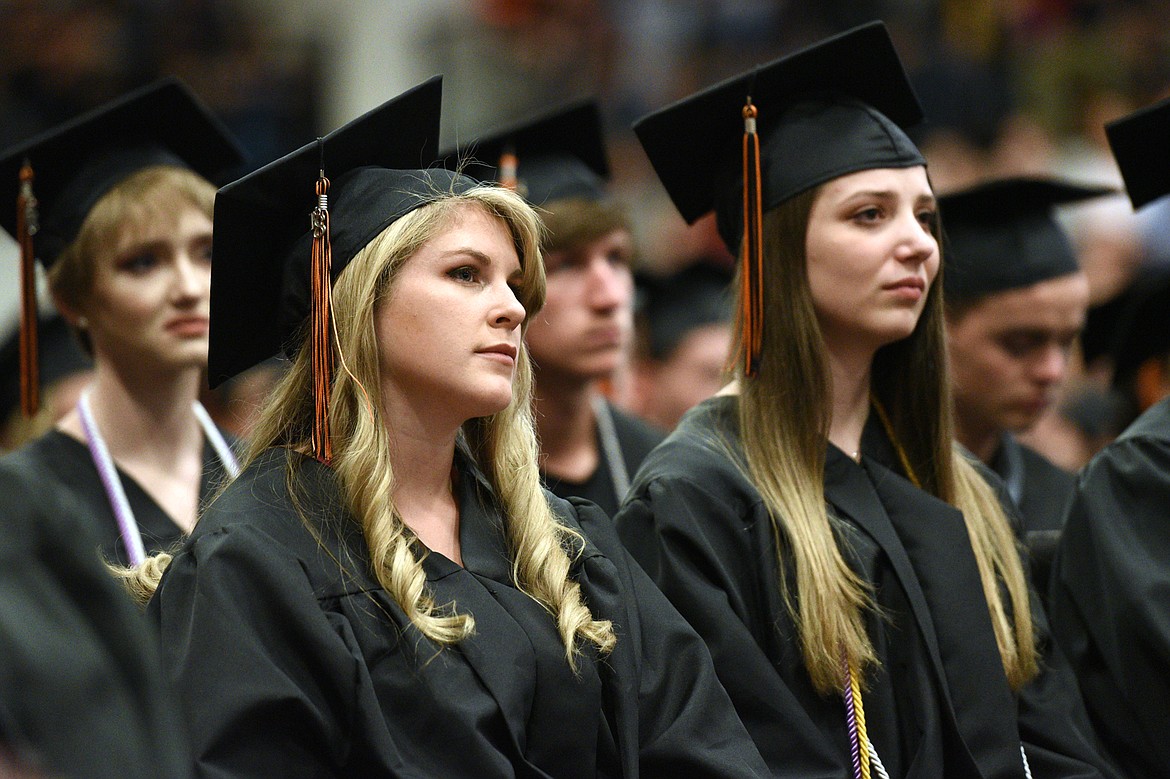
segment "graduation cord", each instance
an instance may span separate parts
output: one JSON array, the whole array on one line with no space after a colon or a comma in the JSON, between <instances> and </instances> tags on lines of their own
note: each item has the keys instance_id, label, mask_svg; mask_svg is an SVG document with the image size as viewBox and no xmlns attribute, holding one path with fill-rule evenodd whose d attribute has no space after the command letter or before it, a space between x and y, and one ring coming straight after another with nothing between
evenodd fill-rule
<instances>
[{"instance_id":1,"label":"graduation cord","mask_svg":"<svg viewBox=\"0 0 1170 779\"><path fill-rule=\"evenodd\" d=\"M909 481L921 490L921 484L910 465L907 455L895 436L888 416L883 406L876 398L872 398L872 404L877 413L885 431L896 453ZM1022 743L1020 743L1020 753L1026 779L1032 779L1029 762Z\"/></svg>"},{"instance_id":2,"label":"graduation cord","mask_svg":"<svg viewBox=\"0 0 1170 779\"><path fill-rule=\"evenodd\" d=\"M105 441L93 416L89 399L91 389L85 389L78 401L77 407L91 456L113 511L131 565L139 565L145 560L146 554L137 522ZM192 409L201 428L229 475L234 478L240 471L238 462L230 447L202 405L197 400L192 403Z\"/></svg>"},{"instance_id":3,"label":"graduation cord","mask_svg":"<svg viewBox=\"0 0 1170 779\"><path fill-rule=\"evenodd\" d=\"M842 647L842 666L845 684L842 693L845 705L853 768L854 779L871 779L871 761L875 761L880 765L876 752L867 734L863 703L857 676ZM879 775L885 776L884 766Z\"/></svg>"},{"instance_id":4,"label":"graduation cord","mask_svg":"<svg viewBox=\"0 0 1170 779\"><path fill-rule=\"evenodd\" d=\"M612 483L615 493L616 502L620 505L630 488L630 479L625 463L612 414L604 398L600 395L594 395L592 401L602 452L610 472Z\"/></svg>"}]
</instances>

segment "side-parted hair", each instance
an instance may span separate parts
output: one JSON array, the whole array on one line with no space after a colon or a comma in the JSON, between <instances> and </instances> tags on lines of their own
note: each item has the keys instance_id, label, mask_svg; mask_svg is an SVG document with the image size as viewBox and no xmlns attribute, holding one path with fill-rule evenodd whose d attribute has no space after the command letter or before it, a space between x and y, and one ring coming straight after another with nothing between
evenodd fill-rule
<instances>
[{"instance_id":1,"label":"side-parted hair","mask_svg":"<svg viewBox=\"0 0 1170 779\"><path fill-rule=\"evenodd\" d=\"M395 481L390 432L376 395L380 382L374 311L391 292L400 269L424 244L450 226L468 208L479 208L501 221L511 233L523 269L518 295L527 312L526 323L544 303L545 281L539 246L541 226L535 211L513 192L487 185L460 195L445 196L398 219L357 254L335 282L332 293L337 365L329 412L334 454L332 465L348 508L361 524L371 556L370 568L381 584L421 632L443 646L456 643L474 632L473 616L457 611L457 604L436 604L427 590L419 543L394 506L392 494ZM604 653L616 642L611 623L593 619L570 572L571 556L581 549L583 538L557 521L541 488L537 463L537 447L531 408L532 368L524 346L518 356L512 403L493 416L468 420L461 436L495 491L502 507L517 586L547 609L555 620L572 667L581 640L591 642ZM313 418L309 349L302 348L255 425L246 459L250 461L271 446L308 451Z\"/></svg>"},{"instance_id":2,"label":"side-parted hair","mask_svg":"<svg viewBox=\"0 0 1170 779\"><path fill-rule=\"evenodd\" d=\"M215 187L200 175L184 167L159 165L141 169L115 185L96 202L86 216L76 238L57 258L48 273L49 287L60 308L77 311L83 307L92 291L97 259L102 252L113 251L126 234L144 230L149 225L174 217L182 206L193 206L212 220ZM92 345L86 331L74 328L74 332L87 353L92 354Z\"/></svg>"},{"instance_id":3,"label":"side-parted hair","mask_svg":"<svg viewBox=\"0 0 1170 779\"><path fill-rule=\"evenodd\" d=\"M808 279L806 245L809 217L820 187L786 201L764 215L764 334L759 374L753 379L744 378L742 367L735 369L740 386L739 419L746 470L770 511L778 557L792 556L795 581L788 581L782 565L779 588L798 627L805 664L816 689L825 694L843 690L842 651L857 670L878 662L865 627L865 613L876 608L868 583L849 568L838 546L824 491L824 457L831 419L831 373ZM900 448L922 489L962 510L979 570L1005 672L1014 690L1037 674L1037 661L1028 591L1014 534L994 491L956 448L951 413L940 269L913 334L878 350L872 367L871 393L887 412L895 447ZM742 323L736 323L735 366L743 366Z\"/></svg>"}]
</instances>

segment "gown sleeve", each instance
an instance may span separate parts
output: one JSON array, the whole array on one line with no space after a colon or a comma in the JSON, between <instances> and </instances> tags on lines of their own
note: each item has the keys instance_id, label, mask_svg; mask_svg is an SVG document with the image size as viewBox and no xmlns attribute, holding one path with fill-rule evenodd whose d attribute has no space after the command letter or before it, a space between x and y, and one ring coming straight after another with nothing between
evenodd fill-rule
<instances>
[{"instance_id":1,"label":"gown sleeve","mask_svg":"<svg viewBox=\"0 0 1170 779\"><path fill-rule=\"evenodd\" d=\"M639 483L616 517L619 537L669 600L700 635L712 655L715 668L740 717L775 776L839 777L841 768L836 756L849 748L828 743L821 728L802 704L801 693L792 689L764 647L771 645L776 652L784 652L764 626L774 626L763 584L751 580L748 571L776 571L775 557L761 547L761 516L742 494L728 489L712 490L689 479L666 478ZM777 579L767 583L778 591Z\"/></svg>"},{"instance_id":2,"label":"gown sleeve","mask_svg":"<svg viewBox=\"0 0 1170 779\"><path fill-rule=\"evenodd\" d=\"M631 557L617 537L611 520L597 507L584 501L572 500L585 535L614 564L626 611L632 615L625 625L617 624L618 640L633 643L625 651L636 652L639 774L644 777L760 777L769 775L768 770L715 673L710 653L700 637Z\"/></svg>"},{"instance_id":3,"label":"gown sleeve","mask_svg":"<svg viewBox=\"0 0 1170 779\"><path fill-rule=\"evenodd\" d=\"M236 525L199 535L173 561L147 610L161 632L164 665L171 670L176 689L198 692L184 697L199 777L331 777L357 761L352 745L368 743L358 711L377 709L376 702L358 700L371 686L362 683L363 669L342 620L320 607L302 561L258 528Z\"/></svg>"}]
</instances>

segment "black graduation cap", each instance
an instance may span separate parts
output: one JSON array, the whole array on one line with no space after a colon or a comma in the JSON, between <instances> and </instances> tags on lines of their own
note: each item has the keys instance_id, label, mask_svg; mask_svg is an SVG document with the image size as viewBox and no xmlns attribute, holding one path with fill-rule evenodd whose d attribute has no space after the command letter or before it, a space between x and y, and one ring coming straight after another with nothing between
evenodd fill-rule
<instances>
[{"instance_id":1,"label":"black graduation cap","mask_svg":"<svg viewBox=\"0 0 1170 779\"><path fill-rule=\"evenodd\" d=\"M732 269L701 260L689 264L682 269L665 276L640 275L636 278L638 293L638 313L644 325L650 354L656 359L666 359L690 330L710 324L731 322L732 309L729 286L733 277Z\"/></svg>"},{"instance_id":2,"label":"black graduation cap","mask_svg":"<svg viewBox=\"0 0 1170 779\"><path fill-rule=\"evenodd\" d=\"M1143 108L1125 117L1106 124L1105 131L1113 153L1121 172L1134 210L1170 192L1170 98Z\"/></svg>"},{"instance_id":3,"label":"black graduation cap","mask_svg":"<svg viewBox=\"0 0 1170 779\"><path fill-rule=\"evenodd\" d=\"M5 193L0 210L0 225L18 240L16 204L20 188L20 170L26 161L32 166L32 191L37 201L39 224L34 240L36 258L48 269L75 238L92 206L110 189L139 170L158 164L190 168L211 181L245 161L243 150L227 129L182 82L170 77L137 90L0 153L0 186Z\"/></svg>"},{"instance_id":4,"label":"black graduation cap","mask_svg":"<svg viewBox=\"0 0 1170 779\"><path fill-rule=\"evenodd\" d=\"M533 205L540 206L569 197L599 200L605 197L609 172L601 114L596 101L587 99L573 102L526 122L490 132L458 151L442 155L447 163L463 164L463 172L481 181L490 181L512 186Z\"/></svg>"},{"instance_id":5,"label":"black graduation cap","mask_svg":"<svg viewBox=\"0 0 1170 779\"><path fill-rule=\"evenodd\" d=\"M795 195L844 174L867 169L924 165L925 160L902 129L922 121L921 109L884 24L874 21L725 81L638 120L633 127L656 172L683 217L689 224L715 209L720 235L733 253L737 253L743 230L743 174L742 145L745 133L743 110L747 97L757 109L763 210L768 210Z\"/></svg>"},{"instance_id":6,"label":"black graduation cap","mask_svg":"<svg viewBox=\"0 0 1170 779\"><path fill-rule=\"evenodd\" d=\"M1112 344L1113 364L1112 384L1114 388L1121 389L1132 385L1141 365L1151 358L1170 355L1170 273L1163 271L1155 278L1143 278L1120 313Z\"/></svg>"},{"instance_id":7,"label":"black graduation cap","mask_svg":"<svg viewBox=\"0 0 1170 779\"><path fill-rule=\"evenodd\" d=\"M944 229L945 261L945 290L948 297L967 300L998 292L1032 285L1042 281L1077 272L1079 264L1071 243L1054 216L1054 207L1114 193L1111 187L1083 185L1053 178L1011 177L984 182L940 197L939 208Z\"/></svg>"},{"instance_id":8,"label":"black graduation cap","mask_svg":"<svg viewBox=\"0 0 1170 779\"><path fill-rule=\"evenodd\" d=\"M209 383L213 387L283 350L292 355L300 345L295 339L311 312L312 213L319 202L315 190L322 173L331 181L327 190L332 283L360 250L398 218L442 195L470 190L478 182L442 168L426 168L437 158L442 80L438 75L322 137L220 189L215 202L209 345Z\"/></svg>"}]
</instances>

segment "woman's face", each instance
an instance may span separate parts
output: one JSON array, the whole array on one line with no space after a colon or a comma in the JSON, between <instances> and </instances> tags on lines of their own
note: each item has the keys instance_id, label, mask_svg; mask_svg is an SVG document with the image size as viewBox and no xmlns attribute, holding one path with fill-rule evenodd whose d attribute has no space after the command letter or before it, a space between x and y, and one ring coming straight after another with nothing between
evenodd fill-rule
<instances>
[{"instance_id":1,"label":"woman's face","mask_svg":"<svg viewBox=\"0 0 1170 779\"><path fill-rule=\"evenodd\" d=\"M806 244L808 277L819 323L829 347L877 349L912 334L939 268L939 245L932 232L936 219L936 203L923 166L900 169L872 169L846 175L823 184L811 208Z\"/></svg>"},{"instance_id":2,"label":"woman's face","mask_svg":"<svg viewBox=\"0 0 1170 779\"><path fill-rule=\"evenodd\" d=\"M95 257L93 287L78 313L86 317L96 360L122 365L129 370L164 371L204 368L207 362L212 230L212 222L202 210L186 203L168 219L144 219L126 226L115 245Z\"/></svg>"},{"instance_id":3,"label":"woman's face","mask_svg":"<svg viewBox=\"0 0 1170 779\"><path fill-rule=\"evenodd\" d=\"M526 316L517 291L522 280L521 264L509 230L501 220L470 203L453 213L451 223L401 266L387 295L377 303L374 313L381 381L382 403L388 419L411 420L457 427L470 418L487 416L503 410L511 402L515 369L521 342L521 324Z\"/></svg>"}]
</instances>

